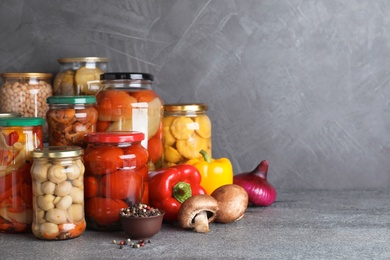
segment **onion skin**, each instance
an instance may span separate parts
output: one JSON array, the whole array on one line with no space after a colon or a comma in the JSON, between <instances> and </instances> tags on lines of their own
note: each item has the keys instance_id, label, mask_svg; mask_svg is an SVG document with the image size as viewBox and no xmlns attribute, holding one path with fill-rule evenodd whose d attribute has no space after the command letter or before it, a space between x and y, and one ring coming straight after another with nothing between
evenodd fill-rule
<instances>
[{"instance_id":1,"label":"onion skin","mask_svg":"<svg viewBox=\"0 0 390 260\"><path fill-rule=\"evenodd\" d=\"M268 165L269 167L268 161L264 160L251 172L246 172L238 174L233 177L233 183L239 185L244 188L247 192L250 205L257 206L268 206L272 204L275 200L277 195L276 190L267 180Z\"/></svg>"}]
</instances>

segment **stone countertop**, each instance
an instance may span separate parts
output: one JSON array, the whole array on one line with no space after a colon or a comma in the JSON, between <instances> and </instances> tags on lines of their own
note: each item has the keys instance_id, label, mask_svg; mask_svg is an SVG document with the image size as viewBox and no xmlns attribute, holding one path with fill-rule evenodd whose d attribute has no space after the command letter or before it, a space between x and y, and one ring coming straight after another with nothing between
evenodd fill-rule
<instances>
[{"instance_id":1,"label":"stone countertop","mask_svg":"<svg viewBox=\"0 0 390 260\"><path fill-rule=\"evenodd\" d=\"M137 249L126 246L121 250L118 245L111 244L113 240L126 240L127 236L122 232L100 232L87 230L83 235L75 239L60 241L44 241L36 239L32 234L0 234L0 259L7 259L184 259L217 259L221 258L236 259L390 259L390 191L279 191L277 200L270 206L265 208L255 207L249 207L242 219L234 223L226 224L211 223L211 232L205 234L201 234L182 229L178 226L173 224L163 224L162 230L151 239L151 243Z\"/></svg>"}]
</instances>

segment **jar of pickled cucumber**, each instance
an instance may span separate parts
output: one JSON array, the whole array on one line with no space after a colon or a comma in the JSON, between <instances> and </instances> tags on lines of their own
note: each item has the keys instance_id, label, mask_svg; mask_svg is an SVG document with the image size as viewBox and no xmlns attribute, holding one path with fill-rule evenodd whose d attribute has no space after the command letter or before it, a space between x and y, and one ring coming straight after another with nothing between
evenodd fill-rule
<instances>
[{"instance_id":1,"label":"jar of pickled cucumber","mask_svg":"<svg viewBox=\"0 0 390 260\"><path fill-rule=\"evenodd\" d=\"M162 167L162 156L163 152L162 137L163 101L154 90L152 90L153 75L146 73L136 73L131 72L127 73L106 73L101 76L103 90L96 95L98 113L97 132L114 131L138 131L144 133L145 137L141 144L149 151L149 169L154 170Z\"/></svg>"},{"instance_id":2,"label":"jar of pickled cucumber","mask_svg":"<svg viewBox=\"0 0 390 260\"><path fill-rule=\"evenodd\" d=\"M107 71L108 63L108 59L103 57L76 57L72 58L61 58L57 60L60 64L60 71L56 74L53 85L53 94L57 96L91 95L95 95L101 88L100 79L100 75Z\"/></svg>"},{"instance_id":3,"label":"jar of pickled cucumber","mask_svg":"<svg viewBox=\"0 0 390 260\"><path fill-rule=\"evenodd\" d=\"M163 133L164 155L164 166L167 167L183 163L191 159L202 157L200 153L201 150L205 150L210 156L212 153L212 125L207 113L208 105L199 103L201 104L168 104L164 105Z\"/></svg>"},{"instance_id":4,"label":"jar of pickled cucumber","mask_svg":"<svg viewBox=\"0 0 390 260\"><path fill-rule=\"evenodd\" d=\"M84 172L85 168L82 161L83 149L77 146L60 146L52 147L48 146L41 149L37 149L32 152L33 161L33 165L31 169L32 185L33 218L32 231L35 237L46 240L62 240L74 238L79 236L86 230L86 223L84 215Z\"/></svg>"},{"instance_id":5,"label":"jar of pickled cucumber","mask_svg":"<svg viewBox=\"0 0 390 260\"><path fill-rule=\"evenodd\" d=\"M31 179L30 170L33 160L31 154L34 149L43 147L42 126L45 122L44 118L26 117L5 117L0 119L0 153L1 157L0 166L0 232L7 233L14 233L31 232L31 226L33 218L32 180Z\"/></svg>"},{"instance_id":6,"label":"jar of pickled cucumber","mask_svg":"<svg viewBox=\"0 0 390 260\"><path fill-rule=\"evenodd\" d=\"M52 96L52 88L51 84L52 74L48 73L4 73L0 75L3 79L3 83L0 91L1 111L20 113L23 117L36 117L45 118L48 107L46 100L48 97ZM43 135L44 141L48 141L48 128L46 122L43 126Z\"/></svg>"},{"instance_id":7,"label":"jar of pickled cucumber","mask_svg":"<svg viewBox=\"0 0 390 260\"><path fill-rule=\"evenodd\" d=\"M144 136L143 132L125 131L119 132L100 132L88 134L84 137L87 144L84 156L84 161L86 170L85 177L85 188L86 218L88 225L88 229L113 231L121 229L119 214L120 210L138 203L148 204L148 152L140 143L144 140Z\"/></svg>"},{"instance_id":8,"label":"jar of pickled cucumber","mask_svg":"<svg viewBox=\"0 0 390 260\"><path fill-rule=\"evenodd\" d=\"M49 129L49 146L79 146L84 147L84 135L88 133L92 133L96 131L96 125L98 114L96 107L96 97L92 95L87 96L52 96L47 99L47 103L49 104L49 111L45 114Z\"/></svg>"}]
</instances>

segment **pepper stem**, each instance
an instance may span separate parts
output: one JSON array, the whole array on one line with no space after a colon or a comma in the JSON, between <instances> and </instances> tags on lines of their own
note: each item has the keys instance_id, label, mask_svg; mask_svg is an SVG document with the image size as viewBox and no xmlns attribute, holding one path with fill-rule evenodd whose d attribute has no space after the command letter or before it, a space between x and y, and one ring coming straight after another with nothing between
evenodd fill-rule
<instances>
[{"instance_id":1,"label":"pepper stem","mask_svg":"<svg viewBox=\"0 0 390 260\"><path fill-rule=\"evenodd\" d=\"M200 153L203 157L204 159L207 163L211 163L211 158L209 154L208 156L208 153L204 150L202 149L200 152Z\"/></svg>"},{"instance_id":2,"label":"pepper stem","mask_svg":"<svg viewBox=\"0 0 390 260\"><path fill-rule=\"evenodd\" d=\"M178 182L173 188L173 197L181 203L182 203L187 199L192 196L192 192L190 184L189 184L185 182Z\"/></svg>"}]
</instances>

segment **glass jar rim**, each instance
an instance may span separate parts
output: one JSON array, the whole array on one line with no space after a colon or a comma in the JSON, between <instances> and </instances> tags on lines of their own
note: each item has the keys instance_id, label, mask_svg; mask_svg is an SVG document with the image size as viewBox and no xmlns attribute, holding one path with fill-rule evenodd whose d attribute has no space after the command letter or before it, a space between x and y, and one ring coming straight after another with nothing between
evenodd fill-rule
<instances>
[{"instance_id":1,"label":"glass jar rim","mask_svg":"<svg viewBox=\"0 0 390 260\"><path fill-rule=\"evenodd\" d=\"M57 60L57 62L62 63L69 63L86 62L108 62L108 58L104 57L71 57L67 58L61 58Z\"/></svg>"},{"instance_id":2,"label":"glass jar rim","mask_svg":"<svg viewBox=\"0 0 390 260\"><path fill-rule=\"evenodd\" d=\"M86 134L84 137L84 141L88 143L118 143L135 142L139 142L143 141L145 137L144 133L137 131L112 131L110 132L98 132Z\"/></svg>"},{"instance_id":3,"label":"glass jar rim","mask_svg":"<svg viewBox=\"0 0 390 260\"><path fill-rule=\"evenodd\" d=\"M44 73L26 72L21 73L17 72L6 72L8 73L4 73L0 74L1 77L4 78L51 78L52 76L52 74L50 73Z\"/></svg>"},{"instance_id":4,"label":"glass jar rim","mask_svg":"<svg viewBox=\"0 0 390 260\"><path fill-rule=\"evenodd\" d=\"M152 81L154 80L154 76L153 75L149 73L137 72L111 72L109 73L105 73L100 75L100 80L145 80Z\"/></svg>"}]
</instances>

